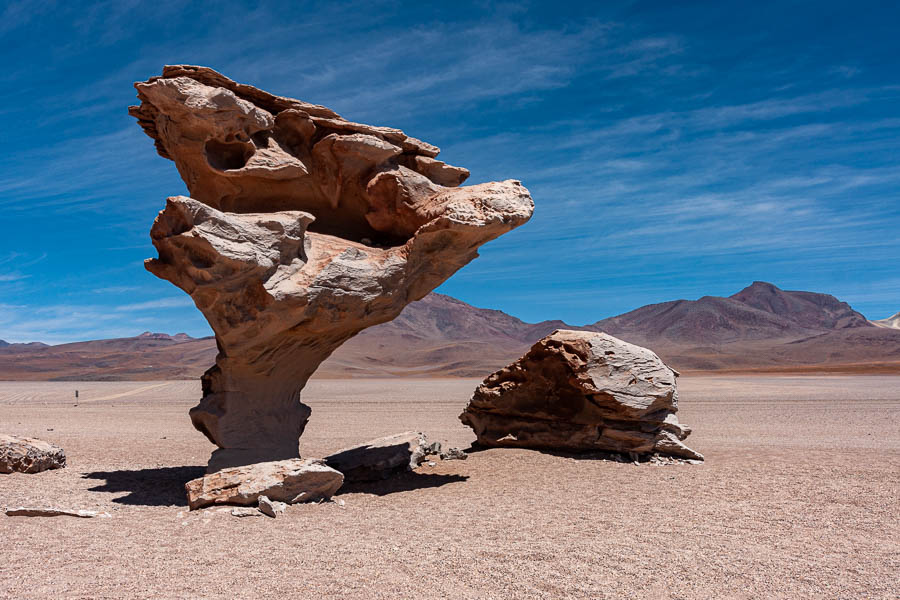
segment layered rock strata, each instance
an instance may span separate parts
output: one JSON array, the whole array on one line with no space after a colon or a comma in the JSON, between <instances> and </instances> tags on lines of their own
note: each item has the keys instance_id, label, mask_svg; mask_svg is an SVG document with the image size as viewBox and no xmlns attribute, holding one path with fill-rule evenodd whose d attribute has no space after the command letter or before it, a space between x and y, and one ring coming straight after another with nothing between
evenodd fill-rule
<instances>
[{"instance_id":1,"label":"layered rock strata","mask_svg":"<svg viewBox=\"0 0 900 600\"><path fill-rule=\"evenodd\" d=\"M702 461L702 456L682 443L691 431L676 418L677 405L676 372L665 364L651 351L602 333L557 330L538 342L518 361L486 378L476 391L459 419L474 430L479 444L486 447L518 447L572 451L604 451L644 455L657 454Z\"/></svg>"},{"instance_id":2,"label":"layered rock strata","mask_svg":"<svg viewBox=\"0 0 900 600\"><path fill-rule=\"evenodd\" d=\"M163 157L173 159L191 195L169 198L150 233L160 257L146 261L146 269L189 293L214 330L219 351L216 363L203 377L203 400L190 412L194 426L218 446L208 469L298 457L298 442L311 412L299 399L307 379L338 346L363 329L395 318L409 302L420 299L476 256L478 247L529 220L534 206L528 192L517 180L460 187L469 172L436 160L439 149L394 129L349 122L325 107L281 97L233 81L206 67L166 66L162 76L135 84L141 104L130 109Z\"/></svg>"},{"instance_id":3,"label":"layered rock strata","mask_svg":"<svg viewBox=\"0 0 900 600\"><path fill-rule=\"evenodd\" d=\"M0 434L0 473L37 473L46 470L64 468L66 464L66 454L62 448L51 443L39 439Z\"/></svg>"}]
</instances>

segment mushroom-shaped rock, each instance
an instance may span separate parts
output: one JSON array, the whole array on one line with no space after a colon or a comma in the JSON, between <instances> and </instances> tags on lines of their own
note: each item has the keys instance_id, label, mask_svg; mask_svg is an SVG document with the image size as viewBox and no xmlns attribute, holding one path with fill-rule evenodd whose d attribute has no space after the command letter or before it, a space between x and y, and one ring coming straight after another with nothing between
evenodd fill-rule
<instances>
[{"instance_id":1,"label":"mushroom-shaped rock","mask_svg":"<svg viewBox=\"0 0 900 600\"><path fill-rule=\"evenodd\" d=\"M130 109L163 157L173 159L191 195L170 198L152 227L151 237L160 257L146 261L147 270L187 291L214 329L219 351L216 363L203 377L203 400L190 412L194 425L220 447L209 463L210 473L225 467L298 457L298 441L311 412L300 400L300 391L316 369L338 346L363 329L395 318L408 303L420 299L477 256L479 246L528 221L534 208L528 191L515 180L457 188L469 172L435 160L439 149L395 129L348 122L325 107L273 95L231 80L206 67L165 66L162 76L135 84L141 104Z\"/></svg>"},{"instance_id":2,"label":"mushroom-shaped rock","mask_svg":"<svg viewBox=\"0 0 900 600\"><path fill-rule=\"evenodd\" d=\"M623 341L603 333L557 330L536 343L522 359L487 377L477 390L459 419L474 430L479 444L486 447L518 447L575 451L606 451L644 455L656 453L697 460L704 458L682 443L691 430L679 424L675 415L677 408L676 372L663 363L653 351Z\"/></svg>"}]
</instances>

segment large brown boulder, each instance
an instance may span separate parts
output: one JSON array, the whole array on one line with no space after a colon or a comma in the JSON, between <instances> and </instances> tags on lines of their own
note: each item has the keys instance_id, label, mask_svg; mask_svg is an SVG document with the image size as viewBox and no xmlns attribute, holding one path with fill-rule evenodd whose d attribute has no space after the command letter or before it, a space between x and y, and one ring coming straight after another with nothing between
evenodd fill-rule
<instances>
[{"instance_id":1,"label":"large brown boulder","mask_svg":"<svg viewBox=\"0 0 900 600\"><path fill-rule=\"evenodd\" d=\"M65 451L60 447L48 442L39 439L0 434L0 473L36 473L47 470L63 468L66 464L66 458Z\"/></svg>"},{"instance_id":2,"label":"large brown boulder","mask_svg":"<svg viewBox=\"0 0 900 600\"><path fill-rule=\"evenodd\" d=\"M477 390L459 419L474 430L479 444L488 447L518 447L575 451L604 451L645 455L655 453L702 461L703 456L681 443L691 430L677 422L676 372L666 365L651 351L602 333L557 330L535 344L523 358L486 378Z\"/></svg>"},{"instance_id":3,"label":"large brown boulder","mask_svg":"<svg viewBox=\"0 0 900 600\"><path fill-rule=\"evenodd\" d=\"M479 246L528 221L534 208L528 191L516 180L457 188L469 172L436 160L439 149L394 129L350 122L324 107L274 95L231 80L208 68L182 65L164 67L163 75L135 84L141 104L129 109L163 156L174 161L191 195L170 198L151 229L151 237L160 257L146 261L146 269L188 292L215 332L219 353L215 364L203 377L203 398L191 412L192 424L218 446L208 469L298 457L298 442L311 412L299 395L310 375L341 344L365 328L394 319L408 303L420 299L477 256Z\"/></svg>"},{"instance_id":4,"label":"large brown boulder","mask_svg":"<svg viewBox=\"0 0 900 600\"><path fill-rule=\"evenodd\" d=\"M258 505L261 495L272 501L294 503L328 499L339 489L343 482L343 474L327 466L319 459L292 459L280 461L274 461L224 469L185 483L190 509L195 509L217 504Z\"/></svg>"}]
</instances>

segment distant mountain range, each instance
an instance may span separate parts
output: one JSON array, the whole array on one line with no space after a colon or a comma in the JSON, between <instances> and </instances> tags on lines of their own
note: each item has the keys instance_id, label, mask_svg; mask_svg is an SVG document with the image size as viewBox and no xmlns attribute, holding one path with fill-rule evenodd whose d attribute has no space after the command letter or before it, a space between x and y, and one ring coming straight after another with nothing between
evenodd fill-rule
<instances>
[{"instance_id":1,"label":"distant mountain range","mask_svg":"<svg viewBox=\"0 0 900 600\"><path fill-rule=\"evenodd\" d=\"M728 298L707 296L694 301L682 300L646 306L622 315L600 321L591 326L626 340L651 348L672 365L683 370L741 370L804 371L811 370L900 371L900 330L875 326L848 304L826 294L798 291L784 291L766 282L756 282Z\"/></svg>"},{"instance_id":2,"label":"distant mountain range","mask_svg":"<svg viewBox=\"0 0 900 600\"><path fill-rule=\"evenodd\" d=\"M650 305L585 326L573 326L560 321L526 322L496 310L477 308L448 296L434 293L408 306L396 320L366 330L350 340L322 365L317 375L321 377L389 376L484 376L521 356L534 342L558 328L600 331L651 348L673 367L683 371L757 371L800 372L823 371L900 372L900 315L871 323L849 305L829 295L799 291L784 291L769 283L757 282L727 298L707 296L694 301L680 300ZM136 337L82 342L52 346L41 344L0 344L0 379L78 380L163 379L196 377L212 364L216 352L215 339L146 332Z\"/></svg>"},{"instance_id":3,"label":"distant mountain range","mask_svg":"<svg viewBox=\"0 0 900 600\"><path fill-rule=\"evenodd\" d=\"M0 348L11 348L46 347L50 345L39 342L17 343L9 343L3 340L0 340Z\"/></svg>"},{"instance_id":4,"label":"distant mountain range","mask_svg":"<svg viewBox=\"0 0 900 600\"><path fill-rule=\"evenodd\" d=\"M157 333L146 331L136 337L140 339L146 340L150 339L183 342L195 339L185 333L178 333L173 336L165 333Z\"/></svg>"}]
</instances>

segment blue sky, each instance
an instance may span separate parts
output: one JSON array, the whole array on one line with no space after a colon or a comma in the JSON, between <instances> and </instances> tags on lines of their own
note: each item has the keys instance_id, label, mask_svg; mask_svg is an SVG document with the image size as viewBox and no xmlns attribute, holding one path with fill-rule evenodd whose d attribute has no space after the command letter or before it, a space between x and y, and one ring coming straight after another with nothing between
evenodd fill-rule
<instances>
[{"instance_id":1,"label":"blue sky","mask_svg":"<svg viewBox=\"0 0 900 600\"><path fill-rule=\"evenodd\" d=\"M579 325L666 299L732 294L754 280L768 280L782 287L832 293L873 319L900 311L900 145L900 8L896 3L838 2L640 2L491 4L454 2L187 3L158 0L151 3L6 2L0 5L0 134L4 149L0 174L0 340L56 342L133 335L148 330L208 335L206 323L183 292L143 270L142 259L155 256L147 231L167 196L187 193L172 163L160 157L125 109L135 101L132 82L160 73L163 64L201 64L272 92L329 106L350 120L397 127L443 148L442 160L471 169L470 183L517 177L531 190L537 207L532 222L483 248L482 255L438 290L530 321L557 318Z\"/></svg>"}]
</instances>

